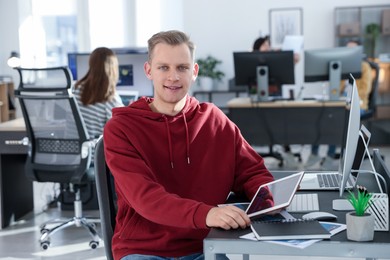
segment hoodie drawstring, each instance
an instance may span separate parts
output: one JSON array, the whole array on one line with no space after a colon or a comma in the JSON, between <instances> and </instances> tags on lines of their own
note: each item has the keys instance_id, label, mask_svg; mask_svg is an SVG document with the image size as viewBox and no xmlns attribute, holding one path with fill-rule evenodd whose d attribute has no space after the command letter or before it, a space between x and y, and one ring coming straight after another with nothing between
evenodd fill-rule
<instances>
[{"instance_id":1,"label":"hoodie drawstring","mask_svg":"<svg viewBox=\"0 0 390 260\"><path fill-rule=\"evenodd\" d=\"M170 129L168 119L166 116L163 116L167 130L167 136L169 148L169 156L171 167L174 168L173 158L172 143L170 132ZM186 137L186 149L187 163L190 164L190 160L189 143L189 134L187 121L184 113L182 112L184 122Z\"/></svg>"},{"instance_id":2,"label":"hoodie drawstring","mask_svg":"<svg viewBox=\"0 0 390 260\"><path fill-rule=\"evenodd\" d=\"M186 136L186 147L187 163L190 164L190 160L189 145L189 137L188 126L185 114L182 112L185 128Z\"/></svg>"},{"instance_id":3,"label":"hoodie drawstring","mask_svg":"<svg viewBox=\"0 0 390 260\"><path fill-rule=\"evenodd\" d=\"M169 125L168 120L169 119L165 116L162 117L164 118L167 130L167 135L169 146L169 154L171 167L174 168L173 159L172 143L171 138Z\"/></svg>"}]
</instances>

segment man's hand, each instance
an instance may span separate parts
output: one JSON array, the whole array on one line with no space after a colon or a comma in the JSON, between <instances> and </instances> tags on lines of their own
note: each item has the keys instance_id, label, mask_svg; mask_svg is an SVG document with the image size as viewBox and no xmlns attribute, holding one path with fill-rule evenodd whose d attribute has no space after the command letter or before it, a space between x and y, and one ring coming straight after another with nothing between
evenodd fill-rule
<instances>
[{"instance_id":1,"label":"man's hand","mask_svg":"<svg viewBox=\"0 0 390 260\"><path fill-rule=\"evenodd\" d=\"M206 217L206 225L209 227L217 227L222 228L226 230L232 229L236 229L240 227L244 229L250 225L250 219L244 211L237 207L229 205L230 206L216 207L211 209L208 213Z\"/></svg>"}]
</instances>

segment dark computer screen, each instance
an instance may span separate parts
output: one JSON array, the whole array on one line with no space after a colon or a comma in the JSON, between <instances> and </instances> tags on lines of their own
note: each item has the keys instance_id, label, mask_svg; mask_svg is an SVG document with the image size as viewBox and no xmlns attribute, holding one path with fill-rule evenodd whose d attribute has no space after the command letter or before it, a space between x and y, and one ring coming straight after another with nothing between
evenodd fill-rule
<instances>
[{"instance_id":1,"label":"dark computer screen","mask_svg":"<svg viewBox=\"0 0 390 260\"><path fill-rule=\"evenodd\" d=\"M236 85L246 85L251 93L255 92L258 96L258 101L267 101L270 96L282 96L282 84L294 84L295 80L294 75L294 64L293 51L277 51L263 52L255 51L253 52L234 52L233 55L234 61L235 79Z\"/></svg>"},{"instance_id":2,"label":"dark computer screen","mask_svg":"<svg viewBox=\"0 0 390 260\"><path fill-rule=\"evenodd\" d=\"M253 52L233 52L234 61L234 65L235 77L236 85L247 85L256 84L256 68L261 65L268 67L269 80L269 84L275 84L279 85L284 84L294 84L295 80L294 75L294 64L293 51L280 51L262 52L257 51Z\"/></svg>"}]
</instances>

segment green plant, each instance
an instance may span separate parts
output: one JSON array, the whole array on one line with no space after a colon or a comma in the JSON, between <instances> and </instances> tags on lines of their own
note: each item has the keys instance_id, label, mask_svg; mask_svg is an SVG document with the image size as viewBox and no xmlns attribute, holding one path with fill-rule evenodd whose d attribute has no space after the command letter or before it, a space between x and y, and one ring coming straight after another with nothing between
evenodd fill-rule
<instances>
[{"instance_id":1,"label":"green plant","mask_svg":"<svg viewBox=\"0 0 390 260\"><path fill-rule=\"evenodd\" d=\"M377 38L379 37L380 33L380 25L375 23L371 23L366 26L366 37L367 37L369 41L370 55L371 57L375 57L375 53Z\"/></svg>"},{"instance_id":2,"label":"green plant","mask_svg":"<svg viewBox=\"0 0 390 260\"><path fill-rule=\"evenodd\" d=\"M201 77L209 77L213 79L220 80L221 80L224 75L225 75L222 71L218 70L217 69L217 65L222 63L221 61L217 59L210 55L209 55L204 59L197 59L196 61L199 66L199 71L198 76Z\"/></svg>"},{"instance_id":3,"label":"green plant","mask_svg":"<svg viewBox=\"0 0 390 260\"><path fill-rule=\"evenodd\" d=\"M371 202L372 194L368 192L366 188L362 186L357 186L358 190L357 191L357 195L351 191L347 191L349 192L349 194L347 198L348 200L352 205L355 211L356 216L363 216L365 213Z\"/></svg>"}]
</instances>

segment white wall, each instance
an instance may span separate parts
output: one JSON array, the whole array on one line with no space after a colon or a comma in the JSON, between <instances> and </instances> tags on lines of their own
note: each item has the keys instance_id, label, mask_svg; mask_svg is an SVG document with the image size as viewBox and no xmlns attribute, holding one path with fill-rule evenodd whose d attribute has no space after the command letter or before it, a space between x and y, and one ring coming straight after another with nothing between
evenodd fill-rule
<instances>
[{"instance_id":1,"label":"white wall","mask_svg":"<svg viewBox=\"0 0 390 260\"><path fill-rule=\"evenodd\" d=\"M232 78L234 69L233 64L233 51L243 51L250 50L255 39L259 36L260 32L267 35L269 32L269 10L275 8L288 8L301 7L303 10L303 31L305 39L304 42L305 49L332 47L334 46L334 20L333 16L335 7L377 5L386 5L390 4L390 0L346 0L342 1L336 0L319 1L303 0L279 0L275 1L255 0L247 0L243 1L231 0L199 0L195 1L184 1L183 7L184 30L190 34L197 46L197 57L202 57L208 54L212 54L223 61L220 67L226 74L224 81L217 86L222 89L227 88L227 79Z\"/></svg>"},{"instance_id":2,"label":"white wall","mask_svg":"<svg viewBox=\"0 0 390 260\"><path fill-rule=\"evenodd\" d=\"M306 49L329 47L334 45L334 23L333 16L335 7L350 6L381 5L390 4L390 0L345 0L341 2L337 0L318 1L304 0L279 0L275 1L253 0L238 1L234 0L203 0L191 1L169 0L160 0L161 20L158 25L161 30L165 30L174 28L182 30L190 34L197 46L197 58L211 54L224 61L220 68L226 73L224 81L217 86L222 89L227 87L227 79L233 77L233 51L250 50L254 39L258 37L261 31L264 35L269 33L269 10L275 8L301 7L303 11L303 29ZM18 30L20 10L23 6L29 5L30 0L20 0L16 1L0 0L0 37L1 41L0 50L0 75L13 74L13 70L7 67L6 60L12 50L19 51ZM135 41L134 35L135 30L131 22L138 14L131 18L133 14L129 9L126 25L121 33L129 33L123 37L128 45ZM88 17L84 17L85 21L80 21L79 25L88 26ZM84 42L80 47L83 51L87 51L88 42ZM140 20L148 20L150 13ZM134 4L129 4L126 8L134 8ZM83 27L82 32L89 31Z\"/></svg>"}]
</instances>

